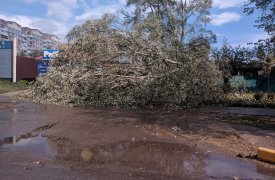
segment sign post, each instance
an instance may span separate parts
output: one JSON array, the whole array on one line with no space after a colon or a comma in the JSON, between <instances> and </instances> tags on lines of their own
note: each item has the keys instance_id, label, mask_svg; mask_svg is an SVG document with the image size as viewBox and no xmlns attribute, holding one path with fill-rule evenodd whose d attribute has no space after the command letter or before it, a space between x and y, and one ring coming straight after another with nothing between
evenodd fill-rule
<instances>
[{"instance_id":1,"label":"sign post","mask_svg":"<svg viewBox=\"0 0 275 180\"><path fill-rule=\"evenodd\" d=\"M17 82L17 58L16 60L17 52L17 41L15 37L13 40L13 64L12 62L13 66L13 81L14 83Z\"/></svg>"},{"instance_id":2,"label":"sign post","mask_svg":"<svg viewBox=\"0 0 275 180\"><path fill-rule=\"evenodd\" d=\"M49 62L53 56L57 54L59 51L60 50L56 50L46 49L48 50L44 50L43 53L43 57L42 61L38 63L38 72L39 76L46 74L48 71L49 66Z\"/></svg>"}]
</instances>

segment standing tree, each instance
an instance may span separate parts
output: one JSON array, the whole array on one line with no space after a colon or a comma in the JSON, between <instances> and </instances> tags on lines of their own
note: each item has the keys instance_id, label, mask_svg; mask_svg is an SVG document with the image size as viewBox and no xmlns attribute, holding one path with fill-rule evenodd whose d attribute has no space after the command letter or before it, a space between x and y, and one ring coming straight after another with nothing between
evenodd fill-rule
<instances>
[{"instance_id":1,"label":"standing tree","mask_svg":"<svg viewBox=\"0 0 275 180\"><path fill-rule=\"evenodd\" d=\"M252 14L257 11L260 11L260 14L257 20L255 21L256 23L255 27L262 29L266 32L267 32L270 37L264 40L260 39L256 45L258 45L260 49L261 52L266 51L265 56L262 52L261 56L263 59L263 63L262 74L266 76L267 77L268 85L267 91L269 91L269 79L271 71L274 65L275 53L275 21L275 1L273 0L249 0L249 1L246 5L244 12L248 15Z\"/></svg>"},{"instance_id":2,"label":"standing tree","mask_svg":"<svg viewBox=\"0 0 275 180\"><path fill-rule=\"evenodd\" d=\"M275 63L275 59L273 55L273 58L269 51L264 51L267 49L260 46L259 46L257 50L257 56L262 62L262 67L260 72L263 76L267 78L267 92L271 91L270 90L270 77L272 73L274 71Z\"/></svg>"},{"instance_id":3,"label":"standing tree","mask_svg":"<svg viewBox=\"0 0 275 180\"><path fill-rule=\"evenodd\" d=\"M134 31L145 34L148 38L149 41L158 42L158 46L161 47L163 52L167 52L168 49L170 52L165 54L174 60L172 61L182 61L187 58L184 57L185 53L182 53L188 45L188 42L199 37L206 39L211 43L215 41L215 37L212 32L206 29L206 25L210 22L210 9L212 4L212 0L193 0L189 1L185 0L178 0L180 1L172 0L128 0L127 5L134 7L134 11L132 14L126 13L127 20L126 23L130 24Z\"/></svg>"},{"instance_id":4,"label":"standing tree","mask_svg":"<svg viewBox=\"0 0 275 180\"><path fill-rule=\"evenodd\" d=\"M210 55L211 59L214 60L219 69L222 73L223 79L223 89L225 93L230 91L231 90L230 79L234 76L238 75L242 75L243 69L245 66L254 68L252 67L258 68L261 62L259 56L256 60L253 60L255 55L255 51L254 49L246 48L238 46L239 47L234 47L230 46L228 42L225 39L221 48L213 48Z\"/></svg>"},{"instance_id":5,"label":"standing tree","mask_svg":"<svg viewBox=\"0 0 275 180\"><path fill-rule=\"evenodd\" d=\"M275 42L275 21L274 23L275 17L275 1L273 0L249 0L249 1L245 6L244 13L246 13L248 15L252 14L257 11L260 11L260 14L257 20L255 21L256 23L255 27L262 29L270 35L270 38L268 38L265 40L260 40L259 43L273 46L273 50L274 50Z\"/></svg>"},{"instance_id":6,"label":"standing tree","mask_svg":"<svg viewBox=\"0 0 275 180\"><path fill-rule=\"evenodd\" d=\"M222 46L220 49L216 48L213 49L211 53L211 59L214 60L217 66L222 73L223 83L223 89L224 93L227 93L231 91L230 78L232 77L232 73L233 69L232 64L234 54L233 49L228 43L225 39Z\"/></svg>"}]
</instances>

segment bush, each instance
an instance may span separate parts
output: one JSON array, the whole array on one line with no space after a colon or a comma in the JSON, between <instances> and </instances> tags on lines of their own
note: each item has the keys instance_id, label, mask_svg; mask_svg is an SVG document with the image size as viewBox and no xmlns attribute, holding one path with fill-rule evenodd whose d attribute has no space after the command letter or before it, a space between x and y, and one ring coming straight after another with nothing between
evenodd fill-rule
<instances>
[{"instance_id":1,"label":"bush","mask_svg":"<svg viewBox=\"0 0 275 180\"><path fill-rule=\"evenodd\" d=\"M259 101L260 100L264 97L264 93L262 92L258 92L254 94L254 98Z\"/></svg>"},{"instance_id":2,"label":"bush","mask_svg":"<svg viewBox=\"0 0 275 180\"><path fill-rule=\"evenodd\" d=\"M254 96L256 95L253 93L246 93L242 94L238 93L230 93L223 99L223 103L225 106L229 106L246 107L268 107L273 108L275 107L275 103L274 99L268 99L267 96L264 96L260 99L262 100L256 100Z\"/></svg>"},{"instance_id":3,"label":"bush","mask_svg":"<svg viewBox=\"0 0 275 180\"><path fill-rule=\"evenodd\" d=\"M274 94L273 93L269 93L268 92L267 97L269 100L273 100L274 98Z\"/></svg>"}]
</instances>

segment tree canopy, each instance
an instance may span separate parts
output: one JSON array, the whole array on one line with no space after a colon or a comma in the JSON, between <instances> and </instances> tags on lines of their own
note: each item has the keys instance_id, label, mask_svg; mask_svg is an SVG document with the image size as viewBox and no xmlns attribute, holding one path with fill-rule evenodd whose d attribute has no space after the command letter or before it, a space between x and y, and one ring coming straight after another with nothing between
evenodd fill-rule
<instances>
[{"instance_id":1,"label":"tree canopy","mask_svg":"<svg viewBox=\"0 0 275 180\"><path fill-rule=\"evenodd\" d=\"M273 49L274 51L275 41L275 1L273 0L249 0L249 1L246 5L244 11L247 15L253 14L254 12L258 11L260 14L258 18L255 22L256 23L255 27L262 29L270 35L270 38L268 38L264 41L260 41L260 43L265 43L265 44L273 46Z\"/></svg>"}]
</instances>

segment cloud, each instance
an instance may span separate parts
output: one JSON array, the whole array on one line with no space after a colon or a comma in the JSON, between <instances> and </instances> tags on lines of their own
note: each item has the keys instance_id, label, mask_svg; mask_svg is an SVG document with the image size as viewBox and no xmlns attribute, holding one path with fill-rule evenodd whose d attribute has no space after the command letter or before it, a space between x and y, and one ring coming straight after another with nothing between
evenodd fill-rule
<instances>
[{"instance_id":1,"label":"cloud","mask_svg":"<svg viewBox=\"0 0 275 180\"><path fill-rule=\"evenodd\" d=\"M126 3L126 1L124 0L113 0L106 2L100 2L96 0L89 4L86 0L79 0L79 2L84 11L82 14L75 16L74 20L79 23L80 23L92 18L99 18L105 13L115 13L123 7Z\"/></svg>"},{"instance_id":2,"label":"cloud","mask_svg":"<svg viewBox=\"0 0 275 180\"><path fill-rule=\"evenodd\" d=\"M247 0L213 0L213 7L218 7L216 8L222 9L234 7L239 7L243 5L247 2L249 1Z\"/></svg>"},{"instance_id":3,"label":"cloud","mask_svg":"<svg viewBox=\"0 0 275 180\"><path fill-rule=\"evenodd\" d=\"M60 23L60 22L42 18L34 17L30 17L22 15L15 15L9 16L11 15L6 15L0 14L0 18L9 21L13 21L17 23L23 27L27 27L40 30L41 32L46 33L52 34L56 35L62 39L60 40L64 39L65 35L68 31L70 29L71 25L64 23Z\"/></svg>"},{"instance_id":4,"label":"cloud","mask_svg":"<svg viewBox=\"0 0 275 180\"><path fill-rule=\"evenodd\" d=\"M232 37L230 41L231 45L235 47L241 45L239 46L248 47L254 46L253 44L251 45L247 44L250 43L254 43L258 42L258 40L262 39L266 39L270 37L266 32L253 32L255 33L250 33L240 34Z\"/></svg>"},{"instance_id":5,"label":"cloud","mask_svg":"<svg viewBox=\"0 0 275 180\"><path fill-rule=\"evenodd\" d=\"M47 9L45 16L39 17L27 16L19 14L14 14L4 13L0 14L0 18L7 20L16 22L24 27L28 27L36 29L50 34L54 34L58 36L63 40L68 31L75 25L82 23L86 20L92 18L97 18L101 17L105 13L114 13L120 9L126 2L126 0L110 0L106 1L98 0L20 0L26 3L36 3L37 6L41 5L46 7Z\"/></svg>"},{"instance_id":6,"label":"cloud","mask_svg":"<svg viewBox=\"0 0 275 180\"><path fill-rule=\"evenodd\" d=\"M83 22L88 19L93 18L97 18L101 17L104 13L114 13L119 10L122 6L126 4L126 0L110 0L106 1L94 0L21 0L27 3L39 3L45 5L47 8L47 16L50 17L57 19L57 20L65 22L73 20L77 22L75 23Z\"/></svg>"},{"instance_id":7,"label":"cloud","mask_svg":"<svg viewBox=\"0 0 275 180\"><path fill-rule=\"evenodd\" d=\"M60 20L65 21L66 21L72 17L73 17L73 13L72 11L77 8L77 1L75 0L61 0L57 1L53 1L55 2L49 1L46 4L48 8L47 15L51 17L54 17Z\"/></svg>"},{"instance_id":8,"label":"cloud","mask_svg":"<svg viewBox=\"0 0 275 180\"><path fill-rule=\"evenodd\" d=\"M78 16L75 16L75 20L79 22L79 21L82 22L92 18L99 18L105 13L114 13L118 10L119 10L120 7L116 6L117 5L114 5L110 6L98 6L95 8L91 8L88 10L87 10L82 14Z\"/></svg>"},{"instance_id":9,"label":"cloud","mask_svg":"<svg viewBox=\"0 0 275 180\"><path fill-rule=\"evenodd\" d=\"M79 2L76 0L23 0L24 2L29 3L40 3L46 6L47 6L47 15L48 17L52 17L59 20L63 21L67 21L71 18L73 17L75 8L76 9L79 8ZM81 2L84 0L80 1Z\"/></svg>"},{"instance_id":10,"label":"cloud","mask_svg":"<svg viewBox=\"0 0 275 180\"><path fill-rule=\"evenodd\" d=\"M61 38L61 40L65 38L66 33L69 31L70 27L70 25L61 23L59 22L53 21L46 19L37 19L37 20L31 23L31 25L38 29L39 29L43 32L56 35Z\"/></svg>"},{"instance_id":11,"label":"cloud","mask_svg":"<svg viewBox=\"0 0 275 180\"><path fill-rule=\"evenodd\" d=\"M79 3L82 8L86 10L88 10L90 6L88 4L86 1L87 0L79 0Z\"/></svg>"},{"instance_id":12,"label":"cloud","mask_svg":"<svg viewBox=\"0 0 275 180\"><path fill-rule=\"evenodd\" d=\"M25 27L36 28L32 25L31 25L34 20L35 22L35 19L32 19L26 16L20 15L14 15L12 16L0 14L0 18L5 20L8 21L13 21L17 23L23 27Z\"/></svg>"},{"instance_id":13,"label":"cloud","mask_svg":"<svg viewBox=\"0 0 275 180\"><path fill-rule=\"evenodd\" d=\"M218 14L214 14L211 16L212 22L211 20L211 24L215 26L219 26L224 24L232 22L236 22L240 20L241 19L241 15L237 14L239 13L231 12L223 12L225 13Z\"/></svg>"}]
</instances>

